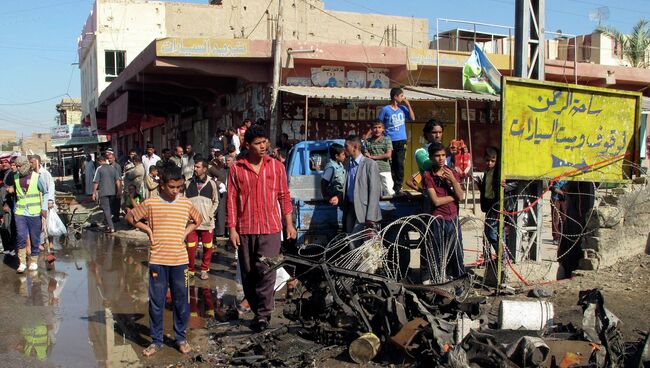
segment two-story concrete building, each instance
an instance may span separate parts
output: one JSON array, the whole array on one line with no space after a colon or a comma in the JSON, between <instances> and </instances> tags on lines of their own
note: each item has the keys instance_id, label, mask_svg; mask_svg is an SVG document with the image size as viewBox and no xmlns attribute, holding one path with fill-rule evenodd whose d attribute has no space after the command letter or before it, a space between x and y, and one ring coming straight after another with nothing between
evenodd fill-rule
<instances>
[{"instance_id":1,"label":"two-story concrete building","mask_svg":"<svg viewBox=\"0 0 650 368\"><path fill-rule=\"evenodd\" d=\"M78 39L78 50L81 75L82 109L85 121L96 128L96 111L100 94L153 40L167 37L266 40L274 38L277 21L278 1L264 2L248 0L215 1L208 4L175 3L139 0L96 0ZM400 17L343 12L325 10L325 3L321 0L294 0L284 2L284 36L285 40L320 41L343 44L386 45L392 44L419 47L428 47L428 21L422 18Z\"/></svg>"},{"instance_id":2,"label":"two-story concrete building","mask_svg":"<svg viewBox=\"0 0 650 368\"><path fill-rule=\"evenodd\" d=\"M273 131L286 133L293 139L314 139L340 137L351 132L360 133L376 116L376 108L388 101L388 87L405 85L416 110L417 121L409 125L411 147L420 146L421 126L432 116L447 125L445 142L455 137L473 142L474 159L480 158L484 146L499 142L499 96L473 94L462 91L462 69L475 43L480 44L502 75L510 75L514 66L512 61L513 39L510 35L458 29L443 32L430 42L427 19L328 11L321 0L285 1L283 46L281 50L280 121ZM152 37L138 54L127 50L124 65L116 77L104 66L95 70L96 77L108 85L81 100L94 102L94 107L84 116L101 130L111 134L113 147L119 151L144 147L146 142L152 142L158 149L191 142L197 150L207 152L210 140L216 129L237 126L245 117L268 125L273 65L273 52L277 10L275 1L267 8L252 1L232 0L213 5L145 2L129 2L142 12L146 10L159 31L142 34ZM548 80L605 86L624 89L638 90L649 84L650 71L620 66L609 66L562 60L568 53L560 53L560 40L549 40L545 72ZM128 39L129 27L107 26L110 11L115 4L109 0L99 0L94 7L99 10L88 21L97 24L97 32L109 29ZM102 49L97 40L110 41L116 37L97 34L87 41L97 49L96 55L106 55L106 43ZM122 23L129 25L129 17Z\"/></svg>"}]
</instances>

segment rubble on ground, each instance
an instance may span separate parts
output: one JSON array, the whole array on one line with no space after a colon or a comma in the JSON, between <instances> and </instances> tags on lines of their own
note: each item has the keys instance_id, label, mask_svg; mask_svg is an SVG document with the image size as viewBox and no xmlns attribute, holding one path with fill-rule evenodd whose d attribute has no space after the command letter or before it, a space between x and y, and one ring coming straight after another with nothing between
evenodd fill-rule
<instances>
[{"instance_id":1,"label":"rubble on ground","mask_svg":"<svg viewBox=\"0 0 650 368\"><path fill-rule=\"evenodd\" d=\"M620 320L606 308L602 293L596 289L582 291L577 299L583 311L582 328L553 321L552 304L542 299L550 294L539 286L530 291L529 303L550 308L544 315L533 309L510 318L508 329L502 328L507 316L490 314L495 298L480 294L472 276L437 285L416 285L398 282L383 276L341 268L320 259L298 256L284 255L264 261L274 269L282 266L293 269L302 286L297 298L285 304L283 314L292 323L253 335L247 343L232 349L224 364L258 367L318 367L325 351L333 356L347 353L347 359L362 365L373 361L383 365L431 366L436 365L457 368L474 367L643 367L650 363L649 333L642 333L637 341L624 342L619 329ZM503 301L527 302L517 295L500 298L500 314L507 313ZM522 328L513 328L519 318Z\"/></svg>"}]
</instances>

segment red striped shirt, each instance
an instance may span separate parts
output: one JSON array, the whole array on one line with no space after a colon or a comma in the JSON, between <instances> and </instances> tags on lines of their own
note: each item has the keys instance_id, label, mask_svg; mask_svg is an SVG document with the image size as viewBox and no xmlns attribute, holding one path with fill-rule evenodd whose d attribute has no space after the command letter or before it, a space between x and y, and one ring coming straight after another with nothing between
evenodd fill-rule
<instances>
[{"instance_id":1,"label":"red striped shirt","mask_svg":"<svg viewBox=\"0 0 650 368\"><path fill-rule=\"evenodd\" d=\"M292 207L285 168L279 161L268 156L263 156L259 174L256 174L246 157L239 160L229 169L227 210L228 210L226 227L235 227L240 234L272 234L282 231L281 212L282 216L292 213ZM277 210L279 202L280 211Z\"/></svg>"}]
</instances>

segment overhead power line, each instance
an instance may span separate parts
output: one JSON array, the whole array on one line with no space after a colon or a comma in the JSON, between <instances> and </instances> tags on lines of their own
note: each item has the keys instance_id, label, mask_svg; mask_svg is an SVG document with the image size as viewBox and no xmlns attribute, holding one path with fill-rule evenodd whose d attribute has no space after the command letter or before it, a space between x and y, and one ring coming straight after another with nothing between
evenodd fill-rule
<instances>
[{"instance_id":1,"label":"overhead power line","mask_svg":"<svg viewBox=\"0 0 650 368\"><path fill-rule=\"evenodd\" d=\"M650 14L650 12L644 11L640 8L634 9L616 6L612 6L610 5L597 2L588 1L584 0L568 0L573 2L578 3L586 4L596 6L605 6L609 8L628 12L637 13Z\"/></svg>"},{"instance_id":2,"label":"overhead power line","mask_svg":"<svg viewBox=\"0 0 650 368\"><path fill-rule=\"evenodd\" d=\"M0 106L18 106L31 105L45 102L53 100L62 97L66 96L65 94L61 94L52 97L40 100L31 101L27 102L15 103L0 103Z\"/></svg>"},{"instance_id":3,"label":"overhead power line","mask_svg":"<svg viewBox=\"0 0 650 368\"><path fill-rule=\"evenodd\" d=\"M262 13L262 14L257 22L252 29L245 38L249 38L257 28L263 19L265 15L269 14L267 13L270 7L274 0L270 0L266 8Z\"/></svg>"},{"instance_id":4,"label":"overhead power line","mask_svg":"<svg viewBox=\"0 0 650 368\"><path fill-rule=\"evenodd\" d=\"M302 2L307 4L311 6L315 9L322 13L323 13L335 19L356 29L361 31L379 38L382 38L382 36L370 31L369 31L354 24L338 17L325 10L318 7L314 6L305 0L301 0ZM408 47L410 46L406 44L399 40L395 40L403 46Z\"/></svg>"}]
</instances>

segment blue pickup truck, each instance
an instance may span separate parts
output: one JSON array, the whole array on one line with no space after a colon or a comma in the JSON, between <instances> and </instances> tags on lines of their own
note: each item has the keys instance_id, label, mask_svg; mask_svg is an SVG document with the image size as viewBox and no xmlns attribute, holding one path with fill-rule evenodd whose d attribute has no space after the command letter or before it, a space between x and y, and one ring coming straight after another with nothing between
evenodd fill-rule
<instances>
[{"instance_id":1,"label":"blue pickup truck","mask_svg":"<svg viewBox=\"0 0 650 368\"><path fill-rule=\"evenodd\" d=\"M332 206L323 199L320 189L322 170L329 159L328 147L334 143L344 144L344 140L325 140L321 141L303 141L296 144L288 154L287 168L289 187L291 193L294 210L295 223L298 233L297 244L318 244L325 245L342 230L343 214L340 206ZM421 211L422 195L418 193L404 195L397 197L385 197L381 199L380 206L382 213L382 225L386 225L401 217L417 214Z\"/></svg>"}]
</instances>

